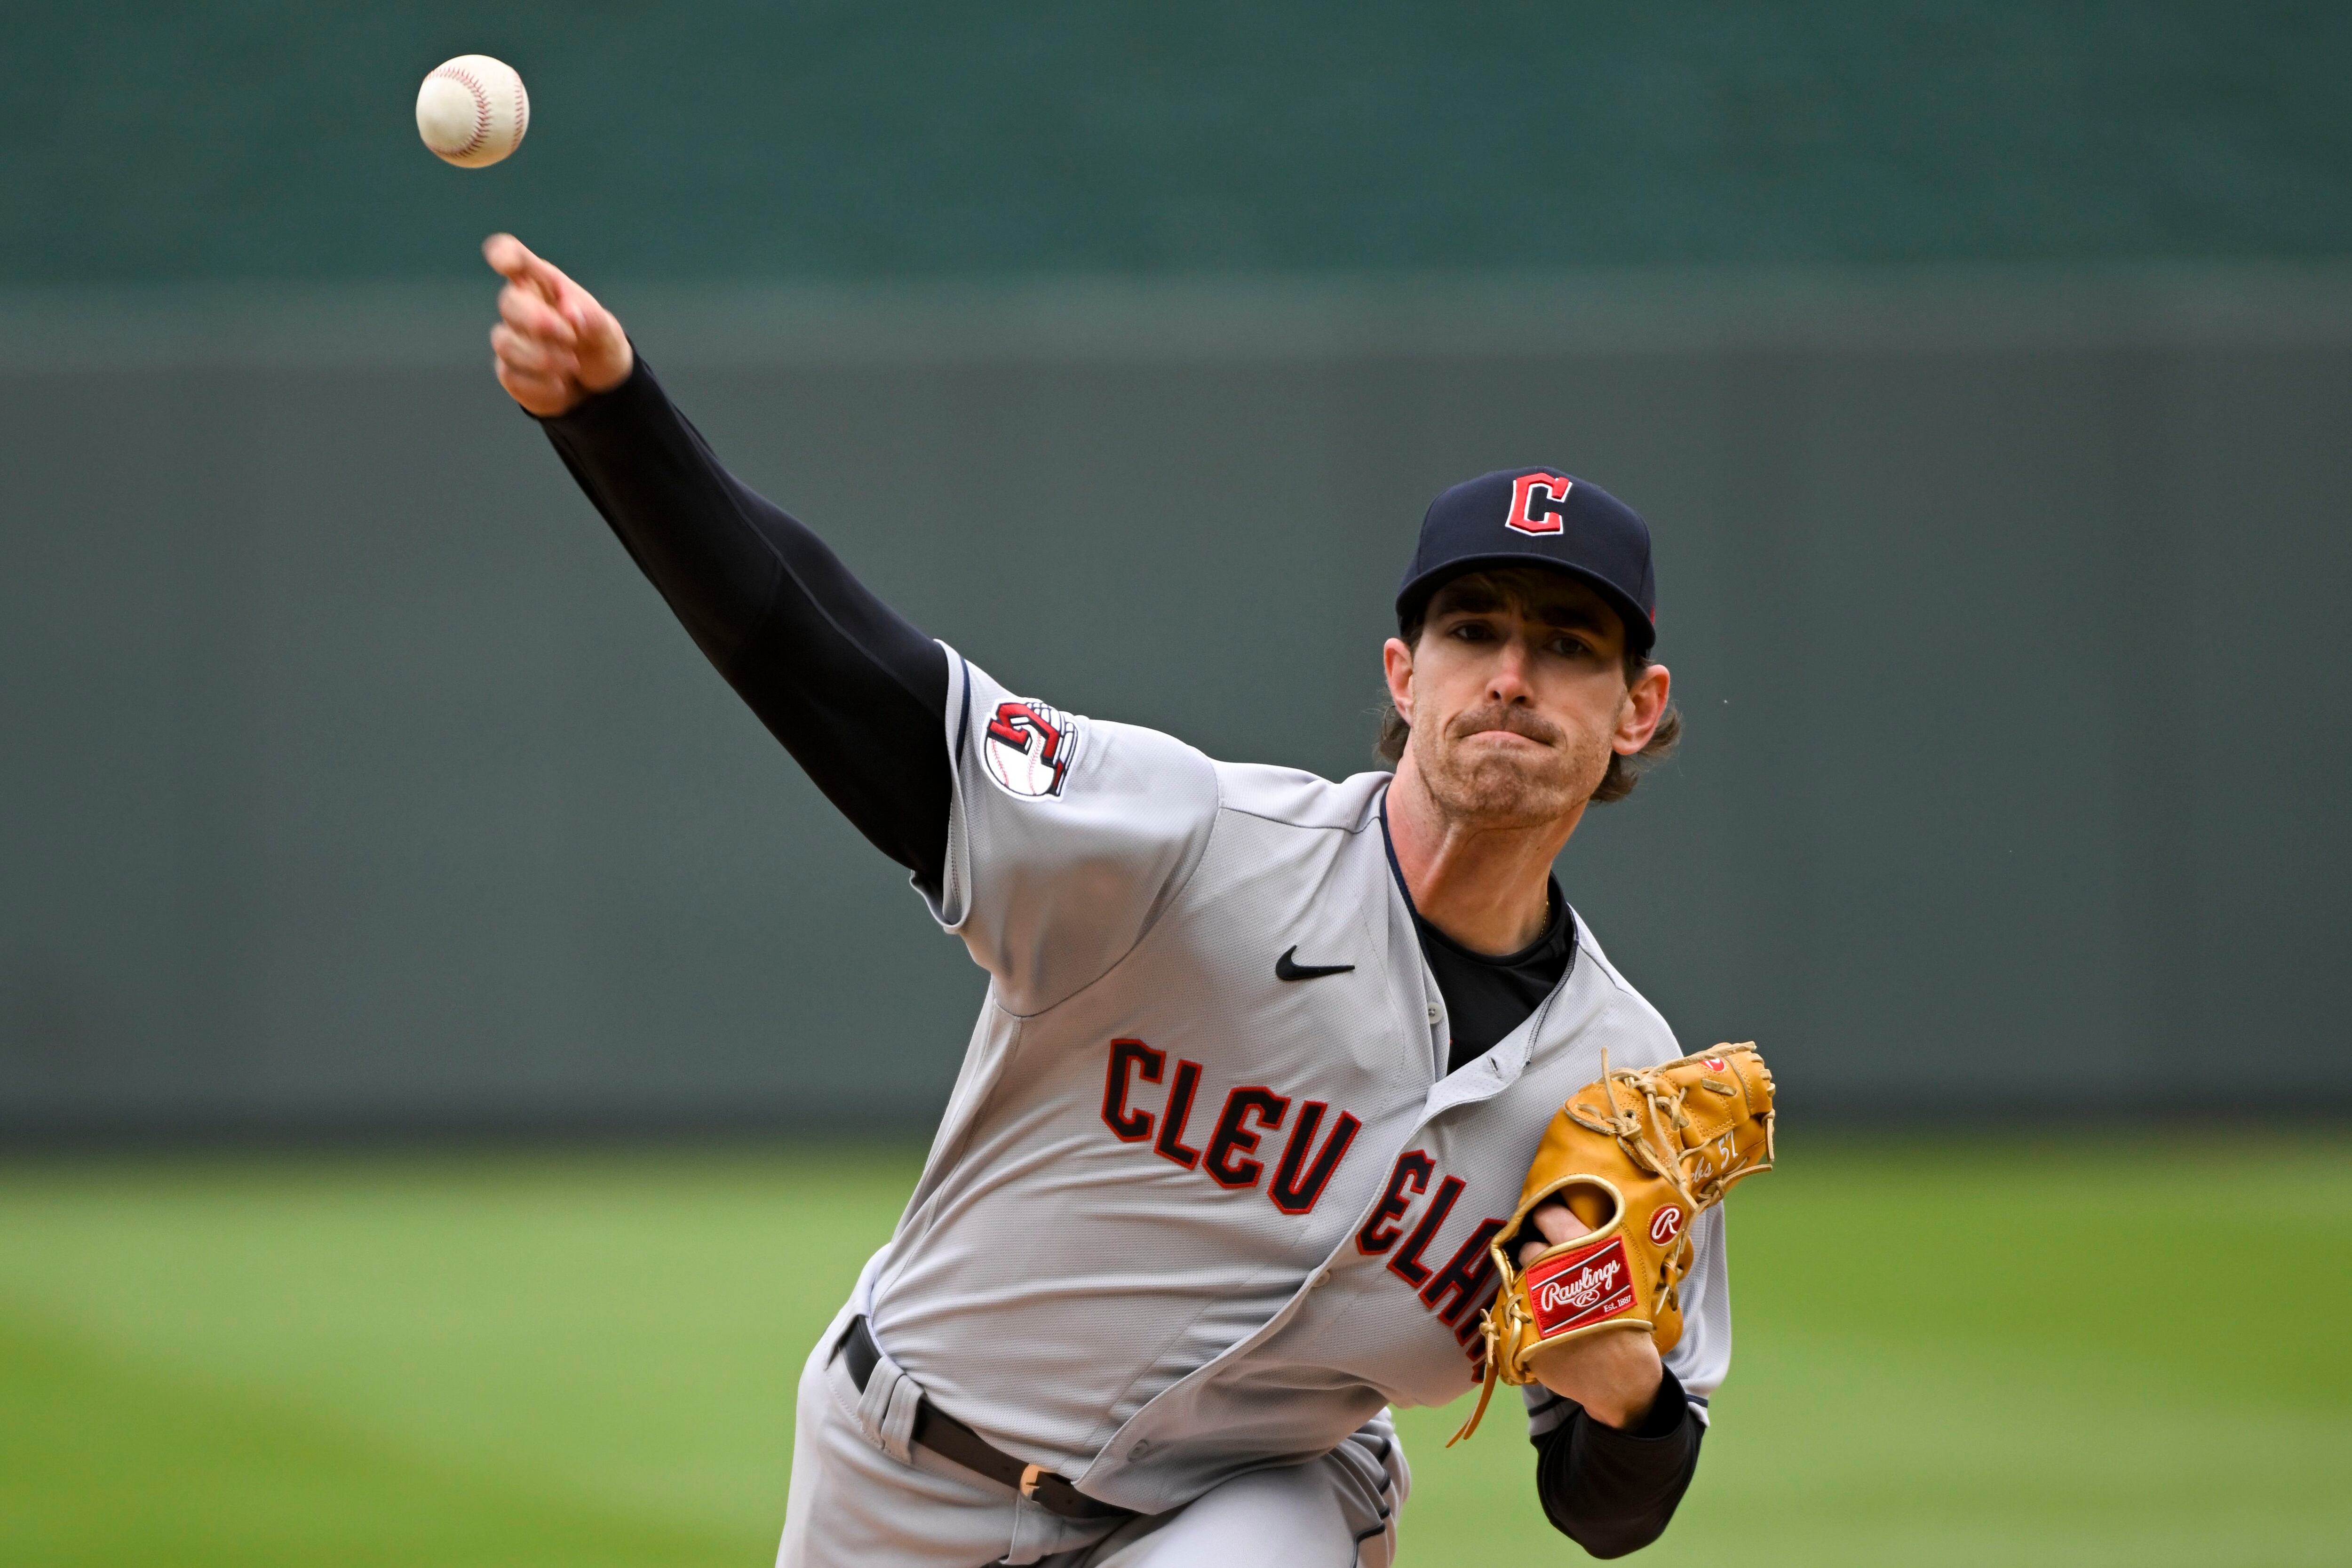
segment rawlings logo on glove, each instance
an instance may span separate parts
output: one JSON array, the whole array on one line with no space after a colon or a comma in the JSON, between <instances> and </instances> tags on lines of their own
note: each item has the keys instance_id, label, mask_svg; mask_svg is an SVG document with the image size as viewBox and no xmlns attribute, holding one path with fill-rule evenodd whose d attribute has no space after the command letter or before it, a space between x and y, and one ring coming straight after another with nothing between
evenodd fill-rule
<instances>
[{"instance_id":1,"label":"rawlings logo on glove","mask_svg":"<svg viewBox=\"0 0 2352 1568\"><path fill-rule=\"evenodd\" d=\"M1540 1260L1528 1270L1525 1280L1539 1340L1549 1340L1603 1320L1633 1306L1634 1299L1622 1240L1611 1239L1596 1251L1573 1251Z\"/></svg>"},{"instance_id":2,"label":"rawlings logo on glove","mask_svg":"<svg viewBox=\"0 0 2352 1568\"><path fill-rule=\"evenodd\" d=\"M1470 1436L1481 1420L1498 1380L1519 1385L1535 1381L1529 1360L1541 1347L1590 1333L1618 1331L1647 1331L1662 1354L1679 1342L1682 1326L1678 1286L1693 1263L1688 1222L1720 1201L1733 1183L1772 1167L1774 1080L1752 1043L1723 1046L1650 1069L1611 1070L1571 1098L1552 1121L1528 1173L1517 1210L1492 1243L1491 1254L1502 1282L1494 1305L1482 1318L1486 1377L1476 1407L1453 1441ZM1587 1234L1547 1248L1519 1268L1518 1249L1539 1237L1528 1219L1546 1201L1561 1201L1589 1227Z\"/></svg>"}]
</instances>

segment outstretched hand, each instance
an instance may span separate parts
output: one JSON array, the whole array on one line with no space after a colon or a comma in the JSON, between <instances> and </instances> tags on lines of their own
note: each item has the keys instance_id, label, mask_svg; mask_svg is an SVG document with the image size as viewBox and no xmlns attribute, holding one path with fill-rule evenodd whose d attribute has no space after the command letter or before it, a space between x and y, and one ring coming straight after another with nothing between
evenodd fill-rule
<instances>
[{"instance_id":1,"label":"outstretched hand","mask_svg":"<svg viewBox=\"0 0 2352 1568\"><path fill-rule=\"evenodd\" d=\"M1591 1416L1619 1428L1633 1426L1647 1415L1663 1382L1663 1363L1649 1334L1629 1331L1592 1333L1536 1351L1528 1368L1548 1389L1580 1405ZM1539 1204L1528 1216L1544 1239L1522 1244L1519 1262L1523 1268L1547 1248L1588 1234L1591 1228L1557 1199Z\"/></svg>"},{"instance_id":2,"label":"outstretched hand","mask_svg":"<svg viewBox=\"0 0 2352 1568\"><path fill-rule=\"evenodd\" d=\"M560 269L538 257L510 234L493 234L482 247L489 266L508 279L499 297L500 321L490 333L499 383L524 409L542 418L568 412L590 395L614 388L628 378L634 364L633 348L615 316Z\"/></svg>"}]
</instances>

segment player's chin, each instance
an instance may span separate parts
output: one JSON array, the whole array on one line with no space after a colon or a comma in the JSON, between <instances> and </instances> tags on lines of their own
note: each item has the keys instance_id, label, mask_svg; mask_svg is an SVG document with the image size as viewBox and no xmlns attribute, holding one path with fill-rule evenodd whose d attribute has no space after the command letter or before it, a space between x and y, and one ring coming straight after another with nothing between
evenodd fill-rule
<instances>
[{"instance_id":1,"label":"player's chin","mask_svg":"<svg viewBox=\"0 0 2352 1568\"><path fill-rule=\"evenodd\" d=\"M1490 819L1497 826L1528 826L1561 817L1591 791L1589 787L1578 794L1579 773L1570 761L1549 750L1487 748L1458 755L1452 770L1456 807L1470 816Z\"/></svg>"}]
</instances>

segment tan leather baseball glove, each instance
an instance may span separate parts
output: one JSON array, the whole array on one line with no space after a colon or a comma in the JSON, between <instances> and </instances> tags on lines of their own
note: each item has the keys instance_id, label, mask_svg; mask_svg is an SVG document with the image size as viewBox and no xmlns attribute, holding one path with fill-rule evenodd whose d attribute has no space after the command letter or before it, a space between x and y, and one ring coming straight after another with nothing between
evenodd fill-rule
<instances>
[{"instance_id":1,"label":"tan leather baseball glove","mask_svg":"<svg viewBox=\"0 0 2352 1568\"><path fill-rule=\"evenodd\" d=\"M1610 1071L1572 1096L1552 1120L1528 1172L1516 1212L1491 1246L1502 1286L1484 1319L1486 1380L1476 1407L1452 1442L1475 1431L1499 1380L1517 1386L1535 1381L1529 1360L1542 1347L1597 1332L1647 1331L1662 1353L1674 1348L1683 1331L1678 1287L1692 1265L1691 1221L1719 1202L1735 1181L1772 1167L1774 1080L1752 1042L1725 1045L1652 1068ZM1589 1234L1549 1247L1520 1268L1517 1251L1528 1239L1540 1239L1528 1217L1539 1204L1557 1196L1590 1228Z\"/></svg>"}]
</instances>

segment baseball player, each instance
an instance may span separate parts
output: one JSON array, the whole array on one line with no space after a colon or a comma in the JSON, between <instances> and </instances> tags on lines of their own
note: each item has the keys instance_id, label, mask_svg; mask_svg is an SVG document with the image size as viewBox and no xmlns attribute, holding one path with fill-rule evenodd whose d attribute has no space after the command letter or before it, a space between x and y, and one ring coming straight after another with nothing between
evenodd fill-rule
<instances>
[{"instance_id":1,"label":"baseball player","mask_svg":"<svg viewBox=\"0 0 2352 1568\"><path fill-rule=\"evenodd\" d=\"M1602 1066L1654 1066L1681 1054L1665 1022L1612 968L1549 872L1589 804L1622 796L1679 729L1654 643L1654 585L1646 526L1604 491L1553 468L1494 473L1451 489L1429 509L1381 657L1392 708L1381 749L1393 767L1334 783L1291 769L1217 762L1167 734L1072 713L1016 690L908 625L856 582L814 534L732 479L664 393L611 313L560 271L502 234L485 251L506 281L492 337L498 374L721 674L991 978L919 1185L804 1367L780 1565L1048 1563L1076 1567L1390 1563L1411 1478L1388 1409L1454 1402L1480 1378L1478 1318L1496 1289L1490 1256L1549 1117ZM1708 1396L1727 1372L1730 1326L1720 1210L1697 1216L1683 1336L1664 1360L1643 1334L1603 1334L1549 1347L1527 1396L1539 1500L1557 1528L1601 1556L1633 1552L1662 1532L1696 1468ZM1549 1242L1584 1233L1556 1204L1533 1216Z\"/></svg>"}]
</instances>

